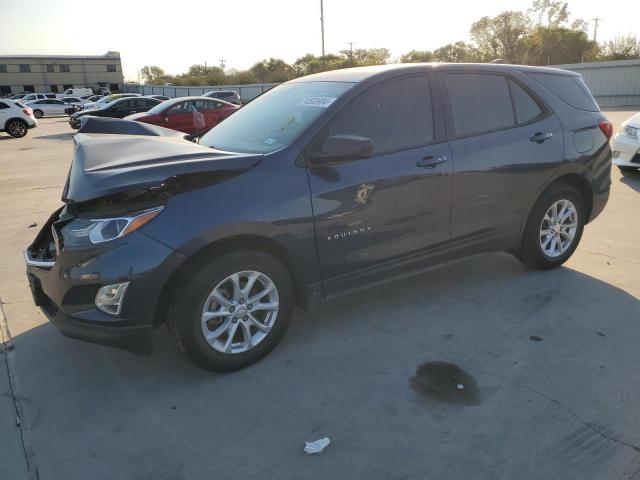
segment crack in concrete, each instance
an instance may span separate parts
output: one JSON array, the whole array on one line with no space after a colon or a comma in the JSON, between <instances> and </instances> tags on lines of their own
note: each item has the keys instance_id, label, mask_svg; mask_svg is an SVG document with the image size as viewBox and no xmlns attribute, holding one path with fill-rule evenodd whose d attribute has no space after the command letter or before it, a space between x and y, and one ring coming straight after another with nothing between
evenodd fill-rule
<instances>
[{"instance_id":1,"label":"crack in concrete","mask_svg":"<svg viewBox=\"0 0 640 480\"><path fill-rule=\"evenodd\" d=\"M11 343L11 336L4 310L2 307L3 304L0 299L0 340L3 346L0 354L3 358L8 379L11 398L15 410L16 418L16 425L19 430L20 434L21 443L29 476L33 480L39 480L39 474L34 461L34 455L26 436L21 419L21 410L18 403L21 399L16 395L15 374L11 366L9 358L9 352L13 350Z\"/></svg>"},{"instance_id":2,"label":"crack in concrete","mask_svg":"<svg viewBox=\"0 0 640 480\"><path fill-rule=\"evenodd\" d=\"M519 382L507 376L468 365L432 348L432 347L414 339L376 324L375 322L369 321L370 324L387 333L398 336L427 350L447 360L468 370L477 372L483 375L490 376L504 380L519 388L527 390L552 403L564 410L576 419L580 423L591 430L595 433L612 442L630 448L636 452L640 452L640 445L615 438L584 419L571 408L560 401L542 392L531 386Z\"/></svg>"},{"instance_id":3,"label":"crack in concrete","mask_svg":"<svg viewBox=\"0 0 640 480\"><path fill-rule=\"evenodd\" d=\"M62 185L55 185L53 186L37 187L33 187L25 189L19 190L14 190L10 191L0 192L0 195L6 195L16 193L21 193L39 190L57 188L61 188L64 186Z\"/></svg>"}]
</instances>

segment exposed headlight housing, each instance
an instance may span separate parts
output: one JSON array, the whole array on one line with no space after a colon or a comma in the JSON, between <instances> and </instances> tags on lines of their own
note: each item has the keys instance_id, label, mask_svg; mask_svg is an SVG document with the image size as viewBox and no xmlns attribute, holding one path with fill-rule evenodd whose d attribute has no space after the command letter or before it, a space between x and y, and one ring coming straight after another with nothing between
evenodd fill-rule
<instances>
[{"instance_id":1,"label":"exposed headlight housing","mask_svg":"<svg viewBox=\"0 0 640 480\"><path fill-rule=\"evenodd\" d=\"M161 213L165 207L161 206L123 216L109 218L91 219L78 218L63 227L61 232L65 245L72 247L85 246L91 244L98 244L126 236L131 233L140 228Z\"/></svg>"},{"instance_id":2,"label":"exposed headlight housing","mask_svg":"<svg viewBox=\"0 0 640 480\"><path fill-rule=\"evenodd\" d=\"M620 132L623 136L633 139L638 140L639 138L639 128L635 128L627 125L623 125Z\"/></svg>"}]
</instances>

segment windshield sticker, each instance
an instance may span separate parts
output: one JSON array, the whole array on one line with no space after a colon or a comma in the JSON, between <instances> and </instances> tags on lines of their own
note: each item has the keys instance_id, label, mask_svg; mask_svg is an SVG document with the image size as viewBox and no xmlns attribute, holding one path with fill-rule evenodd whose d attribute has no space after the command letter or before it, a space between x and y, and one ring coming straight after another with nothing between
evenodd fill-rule
<instances>
[{"instance_id":1,"label":"windshield sticker","mask_svg":"<svg viewBox=\"0 0 640 480\"><path fill-rule=\"evenodd\" d=\"M336 97L316 96L312 96L308 97L303 97L301 100L300 105L307 106L313 106L317 107L326 108L332 104L336 99Z\"/></svg>"},{"instance_id":2,"label":"windshield sticker","mask_svg":"<svg viewBox=\"0 0 640 480\"><path fill-rule=\"evenodd\" d=\"M270 137L266 139L265 138L264 144L271 145L275 144L277 140L271 137Z\"/></svg>"}]
</instances>

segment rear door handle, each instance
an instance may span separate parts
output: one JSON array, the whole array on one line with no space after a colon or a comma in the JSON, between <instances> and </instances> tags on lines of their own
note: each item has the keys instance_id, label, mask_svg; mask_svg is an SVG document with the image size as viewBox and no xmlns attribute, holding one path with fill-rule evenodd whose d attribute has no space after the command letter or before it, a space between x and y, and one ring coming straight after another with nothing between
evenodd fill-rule
<instances>
[{"instance_id":1,"label":"rear door handle","mask_svg":"<svg viewBox=\"0 0 640 480\"><path fill-rule=\"evenodd\" d=\"M553 133L551 132L536 132L530 139L532 142L541 143L553 137Z\"/></svg>"},{"instance_id":2,"label":"rear door handle","mask_svg":"<svg viewBox=\"0 0 640 480\"><path fill-rule=\"evenodd\" d=\"M448 158L444 155L438 155L436 156L428 156L417 162L416 165L418 167L430 169L434 168L438 165L446 162Z\"/></svg>"}]
</instances>

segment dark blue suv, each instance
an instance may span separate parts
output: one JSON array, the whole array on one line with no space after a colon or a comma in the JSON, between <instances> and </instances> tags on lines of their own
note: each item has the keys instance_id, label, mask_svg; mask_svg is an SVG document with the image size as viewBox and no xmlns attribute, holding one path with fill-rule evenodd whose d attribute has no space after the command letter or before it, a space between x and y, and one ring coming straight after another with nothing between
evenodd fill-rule
<instances>
[{"instance_id":1,"label":"dark blue suv","mask_svg":"<svg viewBox=\"0 0 640 480\"><path fill-rule=\"evenodd\" d=\"M121 120L91 118L75 137L75 154L63 195L65 206L54 213L25 254L28 276L36 303L64 335L136 351L150 350L152 329L166 322L180 349L199 366L225 372L245 366L265 356L283 336L295 305L308 309L322 301L368 285L403 278L482 251L509 251L531 268L550 269L565 263L577 247L585 225L602 211L609 195L611 152L608 142L612 129L579 75L556 69L505 65L415 64L347 69L313 75L284 83L254 100L219 125L195 139L162 128Z\"/></svg>"}]
</instances>

